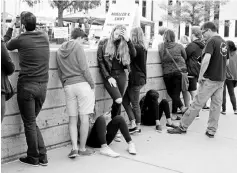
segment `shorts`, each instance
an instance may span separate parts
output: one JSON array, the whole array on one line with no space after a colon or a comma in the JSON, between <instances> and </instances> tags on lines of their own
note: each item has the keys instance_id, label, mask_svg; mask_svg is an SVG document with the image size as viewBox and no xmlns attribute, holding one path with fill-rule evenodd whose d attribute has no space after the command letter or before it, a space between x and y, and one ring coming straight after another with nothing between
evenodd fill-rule
<instances>
[{"instance_id":1,"label":"shorts","mask_svg":"<svg viewBox=\"0 0 237 173\"><path fill-rule=\"evenodd\" d=\"M197 78L195 77L191 77L187 78L189 79L189 86L188 91L193 91L197 90Z\"/></svg>"},{"instance_id":2,"label":"shorts","mask_svg":"<svg viewBox=\"0 0 237 173\"><path fill-rule=\"evenodd\" d=\"M81 82L83 83L78 83L70 85L66 85L64 88L65 92L66 106L67 112L69 116L78 116L78 114L89 114L94 113L95 100L95 96L90 86L87 82Z\"/></svg>"}]
</instances>

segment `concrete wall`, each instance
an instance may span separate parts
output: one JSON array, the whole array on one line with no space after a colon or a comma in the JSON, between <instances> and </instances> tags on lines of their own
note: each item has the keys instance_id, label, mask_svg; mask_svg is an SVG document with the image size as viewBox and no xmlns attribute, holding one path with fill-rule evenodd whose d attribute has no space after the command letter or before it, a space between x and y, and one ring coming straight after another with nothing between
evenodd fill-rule
<instances>
[{"instance_id":1,"label":"concrete wall","mask_svg":"<svg viewBox=\"0 0 237 173\"><path fill-rule=\"evenodd\" d=\"M56 61L56 50L51 50L50 57L50 63L49 80L46 100L40 113L37 119L37 123L41 131L45 141L45 143L48 148L52 148L67 144L68 144L70 138L68 130L68 117L66 114L64 92L58 77ZM26 144L24 130L16 99L16 94L8 101L6 105L6 115L3 121L1 131L1 154L2 162L6 162L17 158L26 152ZM92 75L96 84L96 114L97 116L102 114L110 108L112 101L109 95L103 85L102 79L99 70L96 57L96 50L85 50ZM149 89L154 89L158 90L160 94L160 98L166 98L167 95L162 77L162 72L161 65L157 50L148 50L147 71L147 84L143 88L140 95L144 95ZM16 71L10 78L14 87L16 87L19 72L18 57L17 52L11 52L10 54L16 66Z\"/></svg>"}]
</instances>

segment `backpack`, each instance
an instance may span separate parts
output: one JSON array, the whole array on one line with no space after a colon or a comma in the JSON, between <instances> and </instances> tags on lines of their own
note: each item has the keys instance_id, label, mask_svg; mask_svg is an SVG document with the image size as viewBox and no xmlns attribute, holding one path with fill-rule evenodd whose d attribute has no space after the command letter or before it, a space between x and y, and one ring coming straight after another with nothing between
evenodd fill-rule
<instances>
[{"instance_id":1,"label":"backpack","mask_svg":"<svg viewBox=\"0 0 237 173\"><path fill-rule=\"evenodd\" d=\"M196 58L197 57L192 57L188 58L186 62L188 75L193 76L198 78L199 76L201 65L198 60L200 57Z\"/></svg>"}]
</instances>

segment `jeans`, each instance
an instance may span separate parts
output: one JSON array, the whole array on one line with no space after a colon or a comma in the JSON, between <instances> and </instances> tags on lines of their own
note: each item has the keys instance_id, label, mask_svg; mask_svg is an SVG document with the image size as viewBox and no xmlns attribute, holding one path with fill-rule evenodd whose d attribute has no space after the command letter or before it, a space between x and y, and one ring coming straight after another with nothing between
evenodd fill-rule
<instances>
[{"instance_id":1,"label":"jeans","mask_svg":"<svg viewBox=\"0 0 237 173\"><path fill-rule=\"evenodd\" d=\"M136 120L136 123L141 123L141 112L139 102L140 91L143 86L144 85L138 86L128 85L127 89L126 90L125 94L123 98L123 105L125 109L130 121L132 120ZM131 106L132 104L132 108Z\"/></svg>"},{"instance_id":2,"label":"jeans","mask_svg":"<svg viewBox=\"0 0 237 173\"><path fill-rule=\"evenodd\" d=\"M166 99L162 99L162 100L159 104L157 100L149 100L149 102L144 104L147 104L143 106L143 112L144 112L142 116L143 116L142 119L143 125L151 126L156 125L156 120L160 120L164 112L167 119L171 118L170 117L170 113L168 101Z\"/></svg>"},{"instance_id":3,"label":"jeans","mask_svg":"<svg viewBox=\"0 0 237 173\"><path fill-rule=\"evenodd\" d=\"M104 117L102 116L98 117L95 122L94 126L93 126L90 134L88 137L87 141L87 145L94 148L99 148L104 144L108 144L108 145L112 142L116 135L118 131L119 130L120 130L126 141L128 143L132 140L126 123L123 117L118 115L111 120L107 126L106 127L106 122Z\"/></svg>"},{"instance_id":4,"label":"jeans","mask_svg":"<svg viewBox=\"0 0 237 173\"><path fill-rule=\"evenodd\" d=\"M126 85L127 83L127 77L125 71L119 70L112 70L111 75L116 81L117 83L117 87L112 87L108 81L109 80L104 80L104 85L107 91L110 95L113 100L112 108L111 113L111 117L114 118L116 116L121 114L121 103L116 103L115 100L119 98L122 98L124 94Z\"/></svg>"},{"instance_id":5,"label":"jeans","mask_svg":"<svg viewBox=\"0 0 237 173\"><path fill-rule=\"evenodd\" d=\"M230 80L226 79L224 86L223 96L222 109L224 111L226 111L226 85L227 87L230 98L233 108L234 111L237 110L236 105L236 98L234 90L235 82L237 82L237 81Z\"/></svg>"},{"instance_id":6,"label":"jeans","mask_svg":"<svg viewBox=\"0 0 237 173\"><path fill-rule=\"evenodd\" d=\"M36 123L36 119L41 109L46 97L47 85L47 83L33 82L25 82L19 83L18 81L17 90L17 100L21 115L24 125L26 140L28 148L27 151L27 156L34 160L36 162L40 161L38 160L41 159L45 159L46 155L46 149L42 135Z\"/></svg>"},{"instance_id":7,"label":"jeans","mask_svg":"<svg viewBox=\"0 0 237 173\"><path fill-rule=\"evenodd\" d=\"M172 113L176 112L176 106L181 109L183 106L183 104L180 98L181 88L181 81L182 77L181 74L177 73L172 73L174 74L170 74L163 76L166 87L168 95L171 97L172 101Z\"/></svg>"},{"instance_id":8,"label":"jeans","mask_svg":"<svg viewBox=\"0 0 237 173\"><path fill-rule=\"evenodd\" d=\"M220 81L212 81L208 79L204 80L199 86L197 93L191 105L185 113L182 118L180 124L180 128L185 131L187 130L187 129L191 124L202 108L208 100L210 98L211 98L211 102L209 116L207 131L210 134L215 134L217 130L221 107L222 101L223 92L223 88L224 82Z\"/></svg>"}]
</instances>

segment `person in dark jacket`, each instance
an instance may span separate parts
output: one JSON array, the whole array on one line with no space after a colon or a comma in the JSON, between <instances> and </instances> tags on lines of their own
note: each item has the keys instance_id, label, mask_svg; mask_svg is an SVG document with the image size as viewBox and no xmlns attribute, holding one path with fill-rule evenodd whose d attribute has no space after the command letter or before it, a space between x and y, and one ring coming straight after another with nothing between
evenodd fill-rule
<instances>
[{"instance_id":1,"label":"person in dark jacket","mask_svg":"<svg viewBox=\"0 0 237 173\"><path fill-rule=\"evenodd\" d=\"M36 31L36 19L35 15L30 12L22 12L20 16L21 20L21 27L25 31L15 38L11 39L12 35L13 28L9 28L3 39L7 41L6 46L8 50L18 49L20 70L17 85L17 99L18 105L24 125L26 140L28 148L27 149L27 156L19 159L21 163L27 164L33 166L40 166L39 165L47 166L48 162L47 157L47 151L44 142L43 137L36 122L36 119L40 112L42 108L44 102L46 98L47 86L49 75L48 76L49 66L49 56L50 56L48 35L44 32L40 31Z\"/></svg>"},{"instance_id":2,"label":"person in dark jacket","mask_svg":"<svg viewBox=\"0 0 237 173\"><path fill-rule=\"evenodd\" d=\"M10 82L8 78L8 76L9 76L14 72L15 68L15 67L12 61L6 48L6 47L5 43L3 39L1 39L1 124L2 122L4 117L5 111L5 103L12 95L12 90ZM10 97L9 95L10 93Z\"/></svg>"},{"instance_id":3,"label":"person in dark jacket","mask_svg":"<svg viewBox=\"0 0 237 173\"><path fill-rule=\"evenodd\" d=\"M110 38L101 41L98 46L97 54L98 64L104 81L104 85L106 89L112 98L113 99L113 103L111 112L112 118L120 114L121 110L122 98L124 94L127 81L127 77L124 69L126 68L130 69L130 59L133 59L136 55L136 51L131 41L127 35L126 29L123 25L118 25L112 29Z\"/></svg>"},{"instance_id":4,"label":"person in dark jacket","mask_svg":"<svg viewBox=\"0 0 237 173\"><path fill-rule=\"evenodd\" d=\"M188 62L191 58L195 58L196 62L199 67L199 71L201 66L200 60L202 55L202 51L205 45L201 39L202 39L202 34L200 28L196 26L193 26L191 30L191 41L193 41L189 44L187 46L185 49L187 55L187 59L186 61ZM191 96L191 100L193 100L196 93L197 88L197 84L198 76L200 74L195 74L188 70L189 86L188 90ZM195 67L193 67L189 66L189 62L188 64L187 62L187 69L191 69ZM189 98L186 99L190 100Z\"/></svg>"},{"instance_id":5,"label":"person in dark jacket","mask_svg":"<svg viewBox=\"0 0 237 173\"><path fill-rule=\"evenodd\" d=\"M129 74L129 80L127 89L123 98L123 105L125 109L130 121L131 121L131 126L130 133L139 132L141 132L140 126L141 122L141 112L139 104L139 100L140 92L141 88L146 84L146 77L147 73L146 70L147 52L147 48L145 47L144 40L144 34L141 28L137 27L138 28L133 28L131 32L131 40L135 47L136 51L136 56L132 61L130 65L131 69L131 71Z\"/></svg>"},{"instance_id":6,"label":"person in dark jacket","mask_svg":"<svg viewBox=\"0 0 237 173\"><path fill-rule=\"evenodd\" d=\"M156 125L155 128L155 129L157 132L161 132L162 131L162 127L160 123L160 119L162 118L163 113L165 113L166 119L167 120L166 127L170 127L174 128L177 127L172 121L171 119L169 105L168 101L165 99L159 99L159 93L155 90L151 89L153 90L149 90L144 97L140 100L141 114L141 121L143 125L150 126Z\"/></svg>"},{"instance_id":7,"label":"person in dark jacket","mask_svg":"<svg viewBox=\"0 0 237 173\"><path fill-rule=\"evenodd\" d=\"M133 45L127 34L126 28L122 25L116 25L113 29L109 38L101 41L98 46L97 55L98 63L102 76L104 82L104 86L112 98L113 102L111 112L111 117L112 119L121 114L121 110L122 98L124 94L127 81L127 77L124 69L126 68L130 71L130 62L136 55L136 50ZM127 144L129 144L129 151L133 151L135 154L135 144L131 141ZM126 128L127 132L128 130L127 126Z\"/></svg>"}]
</instances>

